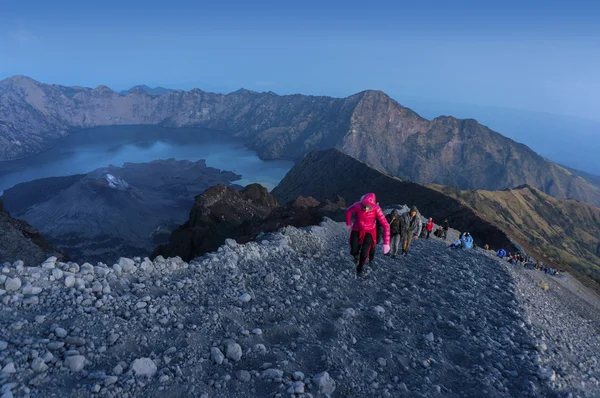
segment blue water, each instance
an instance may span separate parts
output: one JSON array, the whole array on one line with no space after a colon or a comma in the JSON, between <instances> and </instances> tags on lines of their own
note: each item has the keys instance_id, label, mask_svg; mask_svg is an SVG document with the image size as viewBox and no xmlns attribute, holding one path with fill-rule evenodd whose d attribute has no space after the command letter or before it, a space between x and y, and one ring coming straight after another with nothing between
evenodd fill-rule
<instances>
[{"instance_id":1,"label":"blue water","mask_svg":"<svg viewBox=\"0 0 600 398\"><path fill-rule=\"evenodd\" d=\"M205 158L207 166L232 171L243 176L237 183L243 185L256 182L270 189L277 185L294 164L290 161L265 161L260 159L255 152L245 147L242 141L214 130L191 128L172 129L159 126L107 126L77 132L59 141L49 150L26 158L7 162L0 162L0 193L16 184L42 178L86 173L99 168L111 165L121 166L126 162L138 163L171 158L194 161Z\"/></svg>"}]
</instances>

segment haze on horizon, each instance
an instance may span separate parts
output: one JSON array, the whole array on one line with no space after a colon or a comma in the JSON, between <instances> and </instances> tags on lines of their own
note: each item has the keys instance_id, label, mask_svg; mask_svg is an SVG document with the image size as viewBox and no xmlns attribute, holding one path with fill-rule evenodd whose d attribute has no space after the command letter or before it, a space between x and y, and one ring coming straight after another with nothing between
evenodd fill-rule
<instances>
[{"instance_id":1,"label":"haze on horizon","mask_svg":"<svg viewBox=\"0 0 600 398\"><path fill-rule=\"evenodd\" d=\"M19 74L47 83L96 87L102 83L118 91L139 84L186 89L197 87L207 91L228 92L242 87L258 91L344 96L367 89L381 89L403 104L430 118L444 113L463 118L473 117L499 132L525 144L554 161L600 175L600 87L600 3L588 1L489 1L424 1L417 4L394 1L362 2L355 1L247 2L230 0L209 3L175 0L168 2L107 0L101 3L73 1L7 0L0 10L0 79Z\"/></svg>"}]
</instances>

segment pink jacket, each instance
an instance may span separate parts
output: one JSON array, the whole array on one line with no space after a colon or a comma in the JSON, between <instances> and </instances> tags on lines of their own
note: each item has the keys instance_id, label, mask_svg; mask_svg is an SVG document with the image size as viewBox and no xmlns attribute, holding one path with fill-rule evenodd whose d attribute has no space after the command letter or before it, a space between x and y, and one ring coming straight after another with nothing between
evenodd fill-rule
<instances>
[{"instance_id":1,"label":"pink jacket","mask_svg":"<svg viewBox=\"0 0 600 398\"><path fill-rule=\"evenodd\" d=\"M381 208L377 205L375 193L368 193L363 196L360 202L355 203L346 210L346 225L348 226L352 225L352 215L355 214L355 220L352 229L358 231L364 230L365 231L376 230L376 219L383 225L384 233L383 241L387 246L390 242L390 227Z\"/></svg>"}]
</instances>

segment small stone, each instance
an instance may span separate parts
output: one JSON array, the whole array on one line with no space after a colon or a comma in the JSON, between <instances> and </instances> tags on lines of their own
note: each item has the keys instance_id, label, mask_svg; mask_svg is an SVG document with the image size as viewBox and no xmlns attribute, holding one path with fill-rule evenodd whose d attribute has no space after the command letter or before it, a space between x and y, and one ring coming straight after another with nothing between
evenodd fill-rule
<instances>
[{"instance_id":1,"label":"small stone","mask_svg":"<svg viewBox=\"0 0 600 398\"><path fill-rule=\"evenodd\" d=\"M9 292L14 291L20 290L22 283L20 279L21 278L16 277L14 278L7 278L4 285L4 289Z\"/></svg>"},{"instance_id":2,"label":"small stone","mask_svg":"<svg viewBox=\"0 0 600 398\"><path fill-rule=\"evenodd\" d=\"M388 364L387 363L386 359L380 357L380 358L377 359L378 364L382 367L384 367Z\"/></svg>"},{"instance_id":3,"label":"small stone","mask_svg":"<svg viewBox=\"0 0 600 398\"><path fill-rule=\"evenodd\" d=\"M40 373L45 371L49 368L48 367L42 358L38 357L33 360L31 364L31 367L35 372Z\"/></svg>"},{"instance_id":4,"label":"small stone","mask_svg":"<svg viewBox=\"0 0 600 398\"><path fill-rule=\"evenodd\" d=\"M39 302L39 297L37 296L32 296L23 300L23 304L28 306L37 305Z\"/></svg>"},{"instance_id":5,"label":"small stone","mask_svg":"<svg viewBox=\"0 0 600 398\"><path fill-rule=\"evenodd\" d=\"M235 362L239 362L241 359L243 351L240 345L236 343L230 343L229 345L228 343L226 350L226 354L227 358L232 360Z\"/></svg>"},{"instance_id":6,"label":"small stone","mask_svg":"<svg viewBox=\"0 0 600 398\"><path fill-rule=\"evenodd\" d=\"M55 264L57 260L57 258L53 256L51 257L50 257L42 263L42 268L49 269L53 269L55 268Z\"/></svg>"},{"instance_id":7,"label":"small stone","mask_svg":"<svg viewBox=\"0 0 600 398\"><path fill-rule=\"evenodd\" d=\"M256 335L262 335L263 332L262 331L260 328L256 328L252 330L252 333Z\"/></svg>"},{"instance_id":8,"label":"small stone","mask_svg":"<svg viewBox=\"0 0 600 398\"><path fill-rule=\"evenodd\" d=\"M140 358L133 361L131 367L133 371L136 376L146 376L150 377L157 373L157 367L155 363L151 359L146 357L147 358Z\"/></svg>"},{"instance_id":9,"label":"small stone","mask_svg":"<svg viewBox=\"0 0 600 398\"><path fill-rule=\"evenodd\" d=\"M243 382L249 382L251 379L251 373L245 370L240 370L235 373L235 374L238 380L242 381Z\"/></svg>"},{"instance_id":10,"label":"small stone","mask_svg":"<svg viewBox=\"0 0 600 398\"><path fill-rule=\"evenodd\" d=\"M216 363L220 365L221 364L222 364L225 357L224 356L220 349L216 347L212 347L211 350L211 359Z\"/></svg>"},{"instance_id":11,"label":"small stone","mask_svg":"<svg viewBox=\"0 0 600 398\"><path fill-rule=\"evenodd\" d=\"M1 351L5 350L8 346L8 343L5 341L1 341L0 339L0 351Z\"/></svg>"},{"instance_id":12,"label":"small stone","mask_svg":"<svg viewBox=\"0 0 600 398\"><path fill-rule=\"evenodd\" d=\"M109 344L114 344L119 339L119 335L115 333L114 333L108 336L107 340Z\"/></svg>"},{"instance_id":13,"label":"small stone","mask_svg":"<svg viewBox=\"0 0 600 398\"><path fill-rule=\"evenodd\" d=\"M16 373L16 369L14 364L15 363L11 362L7 364L2 368L2 372L4 372L8 374L11 374Z\"/></svg>"},{"instance_id":14,"label":"small stone","mask_svg":"<svg viewBox=\"0 0 600 398\"><path fill-rule=\"evenodd\" d=\"M274 282L275 278L273 274L268 274L265 278L264 280L266 284L272 284Z\"/></svg>"},{"instance_id":15,"label":"small stone","mask_svg":"<svg viewBox=\"0 0 600 398\"><path fill-rule=\"evenodd\" d=\"M304 393L305 385L302 381L295 381L287 390L288 393L293 394L302 394Z\"/></svg>"},{"instance_id":16,"label":"small stone","mask_svg":"<svg viewBox=\"0 0 600 398\"><path fill-rule=\"evenodd\" d=\"M54 334L58 337L60 338L64 338L67 336L67 332L65 329L58 327L54 330Z\"/></svg>"},{"instance_id":17,"label":"small stone","mask_svg":"<svg viewBox=\"0 0 600 398\"><path fill-rule=\"evenodd\" d=\"M107 387L114 384L118 381L118 377L116 376L107 376L104 380L104 386Z\"/></svg>"},{"instance_id":18,"label":"small stone","mask_svg":"<svg viewBox=\"0 0 600 398\"><path fill-rule=\"evenodd\" d=\"M75 277L71 275L70 275L66 277L64 283L67 288L73 287L76 281Z\"/></svg>"},{"instance_id":19,"label":"small stone","mask_svg":"<svg viewBox=\"0 0 600 398\"><path fill-rule=\"evenodd\" d=\"M385 313L385 309L381 306L376 306L375 305L374 310L376 314L381 316L382 315Z\"/></svg>"},{"instance_id":20,"label":"small stone","mask_svg":"<svg viewBox=\"0 0 600 398\"><path fill-rule=\"evenodd\" d=\"M432 342L434 341L434 337L433 333L430 333L424 336L425 338L428 342Z\"/></svg>"},{"instance_id":21,"label":"small stone","mask_svg":"<svg viewBox=\"0 0 600 398\"><path fill-rule=\"evenodd\" d=\"M118 261L118 264L121 268L123 272L129 272L134 268L135 264L135 263L132 259L120 257Z\"/></svg>"},{"instance_id":22,"label":"small stone","mask_svg":"<svg viewBox=\"0 0 600 398\"><path fill-rule=\"evenodd\" d=\"M313 383L317 386L319 393L326 395L332 395L336 388L336 384L334 380L329 376L328 372L322 372L313 377Z\"/></svg>"},{"instance_id":23,"label":"small stone","mask_svg":"<svg viewBox=\"0 0 600 398\"><path fill-rule=\"evenodd\" d=\"M250 294L246 293L243 293L238 299L240 302L245 303L249 302L252 298Z\"/></svg>"},{"instance_id":24,"label":"small stone","mask_svg":"<svg viewBox=\"0 0 600 398\"><path fill-rule=\"evenodd\" d=\"M47 348L52 351L56 351L64 347L64 342L54 341L47 343Z\"/></svg>"},{"instance_id":25,"label":"small stone","mask_svg":"<svg viewBox=\"0 0 600 398\"><path fill-rule=\"evenodd\" d=\"M54 280L58 280L62 279L63 275L63 271L57 268L56 268L52 270L52 276L56 279Z\"/></svg>"},{"instance_id":26,"label":"small stone","mask_svg":"<svg viewBox=\"0 0 600 398\"><path fill-rule=\"evenodd\" d=\"M538 371L538 376L541 380L550 381L556 381L556 374L554 370L550 368L540 368Z\"/></svg>"},{"instance_id":27,"label":"small stone","mask_svg":"<svg viewBox=\"0 0 600 398\"><path fill-rule=\"evenodd\" d=\"M100 392L101 388L102 387L98 384L95 384L91 389L91 390L93 393L97 393Z\"/></svg>"},{"instance_id":28,"label":"small stone","mask_svg":"<svg viewBox=\"0 0 600 398\"><path fill-rule=\"evenodd\" d=\"M77 372L82 371L85 365L85 357L82 355L75 355L73 356L69 356L64 360L65 365L69 367L69 369L73 372Z\"/></svg>"},{"instance_id":29,"label":"small stone","mask_svg":"<svg viewBox=\"0 0 600 398\"><path fill-rule=\"evenodd\" d=\"M284 374L282 370L270 368L263 371L261 375L261 378L270 379L280 379L282 378Z\"/></svg>"},{"instance_id":30,"label":"small stone","mask_svg":"<svg viewBox=\"0 0 600 398\"><path fill-rule=\"evenodd\" d=\"M300 380L304 380L305 378L305 376L303 372L297 371L293 373L293 379L296 381Z\"/></svg>"},{"instance_id":31,"label":"small stone","mask_svg":"<svg viewBox=\"0 0 600 398\"><path fill-rule=\"evenodd\" d=\"M375 381L378 375L378 374L375 370L371 369L367 369L365 372L365 378L368 382L372 382Z\"/></svg>"}]
</instances>

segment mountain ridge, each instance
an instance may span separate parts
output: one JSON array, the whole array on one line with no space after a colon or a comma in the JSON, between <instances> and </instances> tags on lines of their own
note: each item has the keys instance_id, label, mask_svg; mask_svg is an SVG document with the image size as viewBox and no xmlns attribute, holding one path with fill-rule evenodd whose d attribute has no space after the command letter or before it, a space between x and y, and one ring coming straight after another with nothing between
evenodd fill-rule
<instances>
[{"instance_id":1,"label":"mountain ridge","mask_svg":"<svg viewBox=\"0 0 600 398\"><path fill-rule=\"evenodd\" d=\"M162 95L152 95L139 91L123 96L105 86L99 86L94 89L41 84L30 78L19 76L0 81L0 159L7 160L25 156L52 146L61 138L77 130L103 125L158 124L173 127L190 126L212 128L241 138L264 159L300 159L309 151L336 148L387 173L416 182L457 186L462 189L480 189L493 190L509 188L527 183L557 198L573 198L600 205L600 188L566 169L543 158L528 147L501 135L471 119L457 119L445 115L430 121L398 103L381 91L368 90L343 98L320 96L291 95L281 96L271 92L259 93L243 90L223 95L196 90L168 92Z\"/></svg>"}]
</instances>

